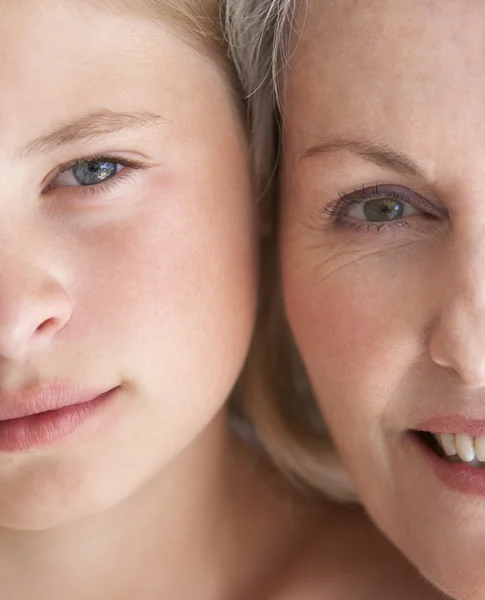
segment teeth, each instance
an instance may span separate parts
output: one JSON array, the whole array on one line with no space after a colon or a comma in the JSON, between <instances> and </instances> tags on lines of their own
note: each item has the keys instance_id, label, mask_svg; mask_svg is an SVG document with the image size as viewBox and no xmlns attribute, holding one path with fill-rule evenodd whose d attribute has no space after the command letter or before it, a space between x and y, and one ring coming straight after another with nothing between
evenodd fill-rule
<instances>
[{"instance_id":1,"label":"teeth","mask_svg":"<svg viewBox=\"0 0 485 600\"><path fill-rule=\"evenodd\" d=\"M475 454L474 439L470 436L463 434L455 434L455 443L458 455L463 461L467 462L471 462L475 458Z\"/></svg>"},{"instance_id":2,"label":"teeth","mask_svg":"<svg viewBox=\"0 0 485 600\"><path fill-rule=\"evenodd\" d=\"M455 443L455 438L454 434L438 434L438 441L440 442L443 449L447 456L453 456L457 454L457 449Z\"/></svg>"},{"instance_id":3,"label":"teeth","mask_svg":"<svg viewBox=\"0 0 485 600\"><path fill-rule=\"evenodd\" d=\"M482 462L485 462L485 437L477 437L475 440L475 452L478 460Z\"/></svg>"},{"instance_id":4,"label":"teeth","mask_svg":"<svg viewBox=\"0 0 485 600\"><path fill-rule=\"evenodd\" d=\"M480 462L485 462L485 436L474 437L464 434L453 434L448 433L444 434L434 434L435 439L449 458L456 455L464 462L472 462L476 459Z\"/></svg>"}]
</instances>

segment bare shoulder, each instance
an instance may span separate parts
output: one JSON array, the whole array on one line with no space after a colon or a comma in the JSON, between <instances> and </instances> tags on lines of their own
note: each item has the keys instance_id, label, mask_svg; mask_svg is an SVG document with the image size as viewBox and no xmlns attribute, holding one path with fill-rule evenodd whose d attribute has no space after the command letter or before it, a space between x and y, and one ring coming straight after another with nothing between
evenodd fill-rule
<instances>
[{"instance_id":1,"label":"bare shoulder","mask_svg":"<svg viewBox=\"0 0 485 600\"><path fill-rule=\"evenodd\" d=\"M442 595L429 586L401 554L384 538L360 508L334 505L318 506L305 504L296 509L296 520L300 522L300 532L286 562L284 572L279 573L278 584L268 600L379 600L445 600Z\"/></svg>"}]
</instances>

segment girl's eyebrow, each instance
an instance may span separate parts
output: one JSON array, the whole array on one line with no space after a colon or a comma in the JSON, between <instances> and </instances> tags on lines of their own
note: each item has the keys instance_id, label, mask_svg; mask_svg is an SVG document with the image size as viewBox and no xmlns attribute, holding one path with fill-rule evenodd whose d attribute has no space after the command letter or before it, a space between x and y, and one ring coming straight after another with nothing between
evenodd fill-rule
<instances>
[{"instance_id":1,"label":"girl's eyebrow","mask_svg":"<svg viewBox=\"0 0 485 600\"><path fill-rule=\"evenodd\" d=\"M341 150L350 152L383 168L392 170L400 174L414 177L426 181L427 177L421 168L405 154L392 148L386 144L378 143L373 143L365 139L350 137L324 137L316 144L306 149L302 154L298 162L310 157L329 152Z\"/></svg>"},{"instance_id":2,"label":"girl's eyebrow","mask_svg":"<svg viewBox=\"0 0 485 600\"><path fill-rule=\"evenodd\" d=\"M148 126L157 125L165 121L160 115L148 112L116 112L105 109L92 112L68 122L62 123L50 132L39 137L30 142L21 152L21 156L25 157L33 153L47 153L64 146L69 146L80 141L99 139L127 130L136 130Z\"/></svg>"}]
</instances>

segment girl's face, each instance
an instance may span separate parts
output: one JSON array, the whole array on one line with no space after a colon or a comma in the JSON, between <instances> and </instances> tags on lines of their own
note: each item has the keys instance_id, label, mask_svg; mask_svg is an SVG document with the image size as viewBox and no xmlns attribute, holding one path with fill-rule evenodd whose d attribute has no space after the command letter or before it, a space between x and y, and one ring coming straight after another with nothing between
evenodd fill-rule
<instances>
[{"instance_id":1,"label":"girl's face","mask_svg":"<svg viewBox=\"0 0 485 600\"><path fill-rule=\"evenodd\" d=\"M0 526L27 528L47 527L114 504L148 480L200 435L225 402L243 363L252 329L256 290L255 232L251 186L246 149L228 79L216 59L183 41L183 37L162 24L103 10L103 4L63 0L1 0L0 9L0 311ZM13 422L12 418L91 398L109 390L108 396L78 408Z\"/></svg>"},{"instance_id":2,"label":"girl's face","mask_svg":"<svg viewBox=\"0 0 485 600\"><path fill-rule=\"evenodd\" d=\"M433 582L457 598L485 598L485 470L479 470L485 459L485 3L468 0L462 2L373 0L350 2L313 2L299 25L303 31L288 71L284 111L285 128L281 225L281 255L283 286L289 320L325 419L365 505L379 526Z\"/></svg>"}]
</instances>

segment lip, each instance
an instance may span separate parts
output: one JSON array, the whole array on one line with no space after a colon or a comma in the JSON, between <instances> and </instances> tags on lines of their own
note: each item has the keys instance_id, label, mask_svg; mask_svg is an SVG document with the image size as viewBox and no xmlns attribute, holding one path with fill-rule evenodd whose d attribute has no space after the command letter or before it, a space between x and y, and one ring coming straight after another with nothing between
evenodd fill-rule
<instances>
[{"instance_id":1,"label":"lip","mask_svg":"<svg viewBox=\"0 0 485 600\"><path fill-rule=\"evenodd\" d=\"M68 437L78 429L87 421L91 421L113 399L119 387L99 389L84 389L80 386L62 382L50 382L45 384L27 389L22 392L11 395L0 393L0 452L17 452L39 447L50 446Z\"/></svg>"},{"instance_id":2,"label":"lip","mask_svg":"<svg viewBox=\"0 0 485 600\"><path fill-rule=\"evenodd\" d=\"M474 468L464 463L451 463L440 457L431 449L427 445L416 433L411 431L407 437L414 447L420 454L433 471L439 480L448 487L457 491L477 496L485 496L485 469Z\"/></svg>"},{"instance_id":3,"label":"lip","mask_svg":"<svg viewBox=\"0 0 485 600\"><path fill-rule=\"evenodd\" d=\"M58 410L66 407L89 402L100 396L110 390L110 388L83 389L78 385L67 382L49 382L34 387L30 387L16 394L7 394L0 391L0 421L4 421L26 417L49 411Z\"/></svg>"},{"instance_id":4,"label":"lip","mask_svg":"<svg viewBox=\"0 0 485 600\"><path fill-rule=\"evenodd\" d=\"M459 415L456 415L443 418L434 418L421 423L412 429L416 431L428 432L437 434L452 433L460 433L469 435L474 437L485 436L485 420L478 420L468 419Z\"/></svg>"}]
</instances>

